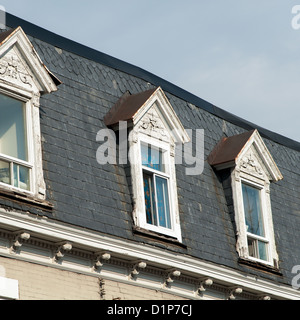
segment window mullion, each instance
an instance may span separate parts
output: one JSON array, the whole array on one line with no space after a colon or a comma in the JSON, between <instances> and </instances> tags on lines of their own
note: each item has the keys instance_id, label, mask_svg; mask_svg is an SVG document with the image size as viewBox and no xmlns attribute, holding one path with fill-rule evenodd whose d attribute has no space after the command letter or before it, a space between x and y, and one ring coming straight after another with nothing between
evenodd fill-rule
<instances>
[{"instance_id":1,"label":"window mullion","mask_svg":"<svg viewBox=\"0 0 300 320\"><path fill-rule=\"evenodd\" d=\"M157 174L153 173L153 182L154 188L155 204L155 211L157 222L157 226L160 226L159 220L158 205L157 193L156 182L156 175Z\"/></svg>"},{"instance_id":2,"label":"window mullion","mask_svg":"<svg viewBox=\"0 0 300 320\"><path fill-rule=\"evenodd\" d=\"M155 200L153 205L153 193L151 179L152 178L148 177L149 190L150 194L150 198L151 214L153 223L155 224L155 220L154 216L156 209L154 206L156 201ZM154 186L154 181L153 184Z\"/></svg>"},{"instance_id":3,"label":"window mullion","mask_svg":"<svg viewBox=\"0 0 300 320\"><path fill-rule=\"evenodd\" d=\"M172 227L171 218L171 215L169 211L167 207L167 200L168 202L170 207L169 190L169 181L170 180L166 179L166 187L164 183L163 186L163 190L164 208L166 222L166 226L168 226ZM165 189L167 186L167 192ZM170 221L167 220L169 220L170 218Z\"/></svg>"},{"instance_id":4,"label":"window mullion","mask_svg":"<svg viewBox=\"0 0 300 320\"><path fill-rule=\"evenodd\" d=\"M14 179L13 164L14 166L13 162L10 162L10 183L13 187L14 183Z\"/></svg>"}]
</instances>

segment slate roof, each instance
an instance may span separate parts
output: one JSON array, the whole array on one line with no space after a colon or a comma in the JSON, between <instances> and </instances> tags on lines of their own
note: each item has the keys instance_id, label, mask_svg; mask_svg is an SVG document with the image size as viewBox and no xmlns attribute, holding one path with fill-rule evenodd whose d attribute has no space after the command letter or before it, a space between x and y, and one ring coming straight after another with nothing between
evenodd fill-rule
<instances>
[{"instance_id":1,"label":"slate roof","mask_svg":"<svg viewBox=\"0 0 300 320\"><path fill-rule=\"evenodd\" d=\"M61 221L121 238L125 241L137 241L212 262L279 282L290 284L292 267L300 263L299 243L300 239L300 144L253 125L226 112L143 70L65 39L8 14L6 23L11 27L22 26L44 63L62 82L57 92L42 97L40 109L43 155L43 164L47 193L47 200L52 203L53 208L43 208L16 201L0 195L0 206L39 215L44 215ZM264 141L285 179L271 185L271 196L276 245L279 257L279 264L282 275L273 274L240 264L235 247L236 243L234 223L232 217L232 199L228 185L228 171L218 175L206 160L202 175L186 177L185 172L185 164L176 166L180 217L183 245L148 236L134 231L132 217L132 202L127 167L122 165L99 165L96 160L96 150L100 145L96 140L97 131L106 127L103 118L112 107L127 91L136 94L161 86L185 128L205 130L205 160L222 137L236 135L257 128L262 136L271 138Z\"/></svg>"},{"instance_id":2,"label":"slate roof","mask_svg":"<svg viewBox=\"0 0 300 320\"><path fill-rule=\"evenodd\" d=\"M161 87L165 91L170 93L211 113L220 118L237 125L246 130L258 129L261 135L278 143L300 151L300 143L274 132L261 127L224 110L214 105L159 77L143 69L108 55L75 42L51 32L10 14L6 12L6 25L12 28L15 28L21 25L26 34L45 41L50 44L58 48L62 48L67 51L76 55L112 68L134 76L147 82L157 87Z\"/></svg>"}]
</instances>

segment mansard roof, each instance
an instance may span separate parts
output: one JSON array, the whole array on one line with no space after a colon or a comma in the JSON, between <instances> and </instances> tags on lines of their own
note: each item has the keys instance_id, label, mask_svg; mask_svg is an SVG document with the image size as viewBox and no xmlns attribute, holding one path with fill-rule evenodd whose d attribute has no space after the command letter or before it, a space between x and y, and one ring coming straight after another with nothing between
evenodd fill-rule
<instances>
[{"instance_id":1,"label":"mansard roof","mask_svg":"<svg viewBox=\"0 0 300 320\"><path fill-rule=\"evenodd\" d=\"M77 43L71 40L44 29L10 14L6 12L6 23L10 28L15 28L21 25L26 34L37 38L54 46L101 64L110 67L141 79L157 87L161 87L165 91L186 101L210 113L235 125L237 125L247 130L257 129L262 136L282 145L286 146L295 150L300 151L300 142L288 138L252 123L220 108L163 79L149 72L138 67L106 54Z\"/></svg>"},{"instance_id":2,"label":"mansard roof","mask_svg":"<svg viewBox=\"0 0 300 320\"><path fill-rule=\"evenodd\" d=\"M45 217L83 228L94 233L115 237L127 243L142 243L149 248L154 247L203 260L222 265L242 273L275 280L290 285L292 266L299 264L299 255L295 254L295 243L300 243L299 197L300 143L288 139L262 129L258 130L285 179L271 186L272 209L275 229L276 244L279 252L281 277L261 271L244 267L239 264L236 249L236 232L230 212L232 201L226 187L226 172L221 172L218 177L206 161L203 174L195 176L187 176L184 170L191 166L184 162L176 166L178 196L183 244L174 243L171 239L163 239L134 230L132 214L134 200L131 194L131 186L128 180L128 168L124 165L99 165L96 160L96 151L100 144L96 139L97 132L106 127L103 118L123 95L123 105L131 101L131 109L124 109L124 114L115 113L113 117L106 118L107 124L112 124L120 119L131 118L159 87L166 93L171 104L185 129L205 129L204 148L205 160L224 135L228 136L223 147L230 143L231 151L222 159L218 156L214 161L229 161L235 158L251 136L251 131L242 136L236 136L257 127L224 111L148 72L54 34L11 15L7 14L7 26L14 27L21 25L42 60L64 82L55 93L43 96L41 100L40 116L45 180L47 188L47 199L53 206L52 210L18 202L0 193L0 206L25 214L30 214L34 217ZM196 145L197 139L191 142Z\"/></svg>"}]
</instances>

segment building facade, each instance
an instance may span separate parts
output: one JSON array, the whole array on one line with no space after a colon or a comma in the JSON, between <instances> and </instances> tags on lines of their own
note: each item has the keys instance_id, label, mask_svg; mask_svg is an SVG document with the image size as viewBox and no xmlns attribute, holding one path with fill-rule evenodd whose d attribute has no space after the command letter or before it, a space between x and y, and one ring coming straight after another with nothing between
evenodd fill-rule
<instances>
[{"instance_id":1,"label":"building facade","mask_svg":"<svg viewBox=\"0 0 300 320\"><path fill-rule=\"evenodd\" d=\"M7 29L0 34L0 295L3 299L35 300L44 299L132 300L235 300L300 300L300 143L266 130L233 115L144 70L56 35L7 13Z\"/></svg>"}]
</instances>

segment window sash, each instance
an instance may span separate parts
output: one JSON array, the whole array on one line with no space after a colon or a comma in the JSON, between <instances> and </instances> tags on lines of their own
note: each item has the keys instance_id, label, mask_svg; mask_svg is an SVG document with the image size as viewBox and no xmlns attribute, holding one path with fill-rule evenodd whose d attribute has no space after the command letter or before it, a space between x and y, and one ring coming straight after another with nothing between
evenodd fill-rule
<instances>
[{"instance_id":1,"label":"window sash","mask_svg":"<svg viewBox=\"0 0 300 320\"><path fill-rule=\"evenodd\" d=\"M149 224L153 225L157 225L157 218L156 211L157 211L156 207L155 186L153 177L150 173L150 175L145 172L143 172L144 188L144 198L145 204L146 218L146 222Z\"/></svg>"},{"instance_id":2,"label":"window sash","mask_svg":"<svg viewBox=\"0 0 300 320\"><path fill-rule=\"evenodd\" d=\"M147 169L143 169L144 191L145 210L146 216L146 222L151 225L159 227L163 227L168 229L172 229L170 203L169 178L163 175L160 175L151 171Z\"/></svg>"},{"instance_id":3,"label":"window sash","mask_svg":"<svg viewBox=\"0 0 300 320\"><path fill-rule=\"evenodd\" d=\"M26 164L9 160L5 159L0 154L0 183L3 184L9 185L16 188L28 191L31 191L32 171L32 166L26 163Z\"/></svg>"},{"instance_id":4,"label":"window sash","mask_svg":"<svg viewBox=\"0 0 300 320\"><path fill-rule=\"evenodd\" d=\"M4 94L0 93L0 153L5 154L8 156L16 158L24 161L28 161L28 142L27 121L26 102L11 96Z\"/></svg>"},{"instance_id":5,"label":"window sash","mask_svg":"<svg viewBox=\"0 0 300 320\"><path fill-rule=\"evenodd\" d=\"M159 226L171 229L170 207L169 194L169 189L168 184L169 186L169 180L155 174L156 201L158 218L159 222Z\"/></svg>"},{"instance_id":6,"label":"window sash","mask_svg":"<svg viewBox=\"0 0 300 320\"><path fill-rule=\"evenodd\" d=\"M141 150L142 166L161 172L165 172L165 158L164 153L165 151L151 144L141 142Z\"/></svg>"},{"instance_id":7,"label":"window sash","mask_svg":"<svg viewBox=\"0 0 300 320\"><path fill-rule=\"evenodd\" d=\"M31 113L29 109L28 100L21 96L3 92L1 89L0 94L0 101L2 104L2 109L5 108L6 102L8 108L12 105L12 111L7 113L9 117L16 113L16 120L11 116L10 127L8 122L7 131L11 130L10 135L4 136L8 134L4 131L2 132L4 141L0 141L0 147L2 142L5 143L0 150L0 162L3 166L2 177L0 172L0 184L32 193L33 166L32 161L32 153L29 151L32 150L32 142L29 138L31 137L30 122ZM16 148L9 148L6 146L10 138L14 141L10 141L16 144ZM16 128L19 124L20 128ZM5 115L5 110L2 111ZM7 151L6 154L2 152Z\"/></svg>"},{"instance_id":8,"label":"window sash","mask_svg":"<svg viewBox=\"0 0 300 320\"><path fill-rule=\"evenodd\" d=\"M263 219L263 215L261 193L261 189L243 182L242 185L243 205L244 209L244 213L246 228L247 232L260 236L265 237L265 228Z\"/></svg>"},{"instance_id":9,"label":"window sash","mask_svg":"<svg viewBox=\"0 0 300 320\"><path fill-rule=\"evenodd\" d=\"M270 257L269 248L270 242L267 236L268 233L266 229L265 218L265 212L263 192L263 186L257 185L248 181L243 179L241 185L245 228L246 230L246 240L249 258L266 263L270 263ZM248 188L250 191L250 198L251 194L256 196L250 200L250 201L246 199L245 190ZM249 215L251 200L252 200L252 206L251 208L254 212L253 217ZM246 204L245 202L249 202Z\"/></svg>"},{"instance_id":10,"label":"window sash","mask_svg":"<svg viewBox=\"0 0 300 320\"><path fill-rule=\"evenodd\" d=\"M133 167L136 171L137 168L139 190L136 191L138 211L137 211L137 225L147 230L172 237L176 238L182 242L179 221L176 217L178 213L178 208L176 204L177 198L176 181L172 181L175 176L175 167L174 158L171 156L170 151L171 146L169 142L159 140L154 137L150 137L142 133L141 132L135 145L134 143L130 149L132 157L136 157L136 153L140 156L137 162L138 165ZM165 194L165 198L167 198L169 202L165 211L169 211L169 215L165 219L166 223L162 223L159 226L159 220L155 226L155 224L151 224L147 221L145 201L144 178L144 173L148 173L154 177L159 176L167 180L165 184L167 192ZM161 151L161 162L163 165L163 172L146 165L147 164L144 160L144 166L143 162L142 145L146 146L149 146L154 149ZM157 182L161 184L161 179ZM153 185L153 189L158 187ZM145 150L143 154L147 154ZM162 209L163 205L161 205Z\"/></svg>"},{"instance_id":11,"label":"window sash","mask_svg":"<svg viewBox=\"0 0 300 320\"><path fill-rule=\"evenodd\" d=\"M251 258L256 258L254 259L265 261L263 262L269 261L269 242L267 239L260 237L256 237L251 234L247 233L247 237L248 253Z\"/></svg>"}]
</instances>

